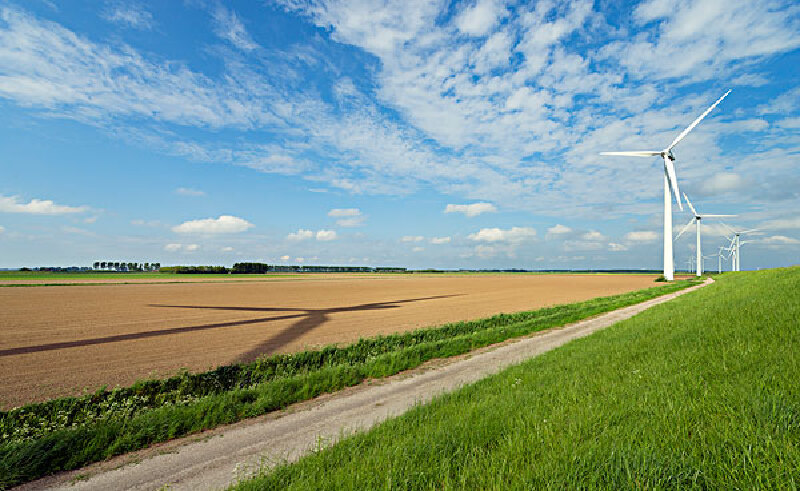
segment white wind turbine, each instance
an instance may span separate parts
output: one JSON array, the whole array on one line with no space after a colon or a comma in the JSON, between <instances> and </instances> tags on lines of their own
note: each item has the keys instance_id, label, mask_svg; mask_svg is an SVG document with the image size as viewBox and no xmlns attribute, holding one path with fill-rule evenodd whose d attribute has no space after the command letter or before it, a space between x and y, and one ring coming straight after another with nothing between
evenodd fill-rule
<instances>
[{"instance_id":1,"label":"white wind turbine","mask_svg":"<svg viewBox=\"0 0 800 491\"><path fill-rule=\"evenodd\" d=\"M711 111L732 91L729 90L704 112L690 125L679 134L668 147L659 151L633 151L611 152L601 152L601 155L636 157L646 157L661 156L664 164L664 249L663 253L664 277L670 281L674 279L674 267L672 245L672 221L670 193L670 185L679 209L683 210L675 170L672 162L676 159L671 150Z\"/></svg>"},{"instance_id":2,"label":"white wind turbine","mask_svg":"<svg viewBox=\"0 0 800 491\"><path fill-rule=\"evenodd\" d=\"M701 260L701 223L700 223L703 218L712 218L733 217L737 215L722 215L704 214L702 215L697 212L693 206L685 193L682 193L686 202L693 214L693 217L675 238L675 241L686 232L693 223L696 225L696 251L697 261L696 276L701 276L704 268L703 263Z\"/></svg>"},{"instance_id":3,"label":"white wind turbine","mask_svg":"<svg viewBox=\"0 0 800 491\"><path fill-rule=\"evenodd\" d=\"M759 229L739 230L735 230L724 223L721 223L733 234L730 238L733 258L732 265L732 271L740 271L740 248L745 242L740 242L740 236L743 235L759 231Z\"/></svg>"}]
</instances>

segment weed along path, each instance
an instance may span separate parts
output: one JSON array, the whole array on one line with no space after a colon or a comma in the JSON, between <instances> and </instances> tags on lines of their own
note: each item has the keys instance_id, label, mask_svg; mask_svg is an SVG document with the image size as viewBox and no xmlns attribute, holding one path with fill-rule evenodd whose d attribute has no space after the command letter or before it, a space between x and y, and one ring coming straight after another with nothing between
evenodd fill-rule
<instances>
[{"instance_id":1,"label":"weed along path","mask_svg":"<svg viewBox=\"0 0 800 491\"><path fill-rule=\"evenodd\" d=\"M710 278L702 284L578 322L472 352L468 355L444 360L435 360L418 369L295 405L284 411L210 431L123 456L79 470L46 478L24 485L19 489L36 489L47 488L81 490L130 489L223 489L255 473L262 467L295 460L323 446L332 444L344 435L369 428L388 418L399 415L418 404L426 403L436 396L496 373L507 367L558 347L572 340L589 335L654 306L712 283Z\"/></svg>"}]
</instances>

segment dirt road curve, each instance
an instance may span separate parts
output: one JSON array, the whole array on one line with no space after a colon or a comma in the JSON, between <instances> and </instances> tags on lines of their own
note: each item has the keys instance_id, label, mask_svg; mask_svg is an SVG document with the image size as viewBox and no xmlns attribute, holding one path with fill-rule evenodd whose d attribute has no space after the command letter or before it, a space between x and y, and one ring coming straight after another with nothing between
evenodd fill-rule
<instances>
[{"instance_id":1,"label":"dirt road curve","mask_svg":"<svg viewBox=\"0 0 800 491\"><path fill-rule=\"evenodd\" d=\"M328 397L315 404L301 404L283 412L283 418L269 417L234 426L228 430L213 432L216 436L199 440L196 436L162 447L162 452L136 463L118 467L125 462L136 462L144 456L144 452L29 484L24 489L53 488L75 490L153 490L168 485L171 490L222 489L257 469L260 464L286 459L293 461L313 450L320 440L333 442L343 433L366 429L390 417L401 414L419 402L426 402L437 395L478 380L502 369L628 318L654 305L664 302L713 282L710 278L704 284L564 327L548 331L465 358L459 359L436 369L416 371L411 378L407 375L394 377L382 385L366 385ZM73 481L78 474L92 476L85 480Z\"/></svg>"},{"instance_id":2,"label":"dirt road curve","mask_svg":"<svg viewBox=\"0 0 800 491\"><path fill-rule=\"evenodd\" d=\"M3 409L60 396L77 395L105 386L128 385L146 377L174 375L181 368L198 371L238 361L251 360L261 354L293 351L334 343L347 343L366 337L507 312L527 310L558 303L566 303L653 286L653 275L473 275L416 277L408 276L312 278L289 281L91 286L0 288L0 405Z\"/></svg>"}]
</instances>

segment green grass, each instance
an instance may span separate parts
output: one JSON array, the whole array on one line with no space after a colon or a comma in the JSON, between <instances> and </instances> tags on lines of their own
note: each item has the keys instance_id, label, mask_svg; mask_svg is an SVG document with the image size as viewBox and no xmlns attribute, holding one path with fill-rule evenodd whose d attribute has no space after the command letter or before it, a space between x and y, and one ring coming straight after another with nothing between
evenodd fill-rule
<instances>
[{"instance_id":1,"label":"green grass","mask_svg":"<svg viewBox=\"0 0 800 491\"><path fill-rule=\"evenodd\" d=\"M514 489L559 488L650 489L673 488L727 489L797 489L800 482L800 267L731 274L717 277L717 283L659 306L584 339L580 339L436 400L292 464L280 466L253 480L242 482L236 489Z\"/></svg>"},{"instance_id":2,"label":"green grass","mask_svg":"<svg viewBox=\"0 0 800 491\"><path fill-rule=\"evenodd\" d=\"M648 289L528 312L502 314L489 318L362 340L352 345L263 358L253 363L221 367L210 372L181 375L164 380L143 381L129 388L119 388L79 398L64 398L0 413L0 488L24 482L58 471L71 469L158 442L283 408L290 404L360 383L366 379L383 377L416 367L428 360L458 355L487 345L578 320L636 303L687 287L693 282L683 281Z\"/></svg>"}]
</instances>

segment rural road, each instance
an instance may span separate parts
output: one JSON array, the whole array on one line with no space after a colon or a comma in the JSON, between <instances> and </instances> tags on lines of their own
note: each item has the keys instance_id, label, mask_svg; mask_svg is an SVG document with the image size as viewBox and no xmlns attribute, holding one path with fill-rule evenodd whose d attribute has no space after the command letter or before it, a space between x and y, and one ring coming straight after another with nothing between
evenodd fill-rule
<instances>
[{"instance_id":1,"label":"rural road","mask_svg":"<svg viewBox=\"0 0 800 491\"><path fill-rule=\"evenodd\" d=\"M631 317L651 307L714 282L708 278L703 284L559 328L552 329L489 349L481 350L472 356L442 361L436 368L412 371L375 384L366 384L309 402L298 404L282 412L184 439L131 456L125 456L81 470L50 477L24 485L20 489L123 490L155 490L168 486L169 490L225 488L257 471L261 465L267 466L284 460L293 461L319 447L320 443L331 444L344 434L367 429L388 418L399 415L418 404L498 372L505 368Z\"/></svg>"}]
</instances>

